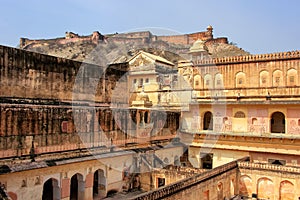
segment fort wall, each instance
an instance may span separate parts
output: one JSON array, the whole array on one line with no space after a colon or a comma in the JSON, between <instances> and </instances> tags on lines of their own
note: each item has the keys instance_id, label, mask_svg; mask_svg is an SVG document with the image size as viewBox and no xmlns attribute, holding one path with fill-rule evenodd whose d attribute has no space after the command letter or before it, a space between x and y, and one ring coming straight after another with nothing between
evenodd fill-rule
<instances>
[{"instance_id":1,"label":"fort wall","mask_svg":"<svg viewBox=\"0 0 300 200\"><path fill-rule=\"evenodd\" d=\"M80 36L71 32L66 32L66 33L65 37L52 39L43 39L33 40L26 38L20 38L20 48L25 49L26 49L30 46L38 46L49 43L47 44L55 43L64 45L65 44L73 42L91 42L95 44L98 44L99 41L103 41L105 37L98 32L96 31L91 34L92 35L84 36Z\"/></svg>"},{"instance_id":2,"label":"fort wall","mask_svg":"<svg viewBox=\"0 0 300 200\"><path fill-rule=\"evenodd\" d=\"M1 87L0 96L3 97L22 98L35 99L54 99L62 101L72 101L72 97L78 100L95 100L101 102L109 102L113 88L115 87L117 79L122 76L124 72L113 69L108 69L104 72L104 66L99 66L51 56L41 54L3 46L0 46L0 81Z\"/></svg>"},{"instance_id":3,"label":"fort wall","mask_svg":"<svg viewBox=\"0 0 300 200\"><path fill-rule=\"evenodd\" d=\"M20 38L20 48L27 49L41 47L44 45L49 45L54 43L64 45L75 42L88 42L92 43L96 45L104 41L126 42L130 41L141 41L145 43L156 41L160 40L169 43L184 45L190 45L194 43L198 39L202 39L200 40L207 41L209 44L214 43L223 43L227 44L228 42L227 38L213 38L212 28L213 27L209 26L206 31L187 34L176 35L162 36L153 35L150 31L144 31L124 33L119 33L109 34L103 35L96 31L90 35L86 36L80 36L77 34L70 32L66 32L65 37L50 39L33 40L25 38Z\"/></svg>"}]
</instances>

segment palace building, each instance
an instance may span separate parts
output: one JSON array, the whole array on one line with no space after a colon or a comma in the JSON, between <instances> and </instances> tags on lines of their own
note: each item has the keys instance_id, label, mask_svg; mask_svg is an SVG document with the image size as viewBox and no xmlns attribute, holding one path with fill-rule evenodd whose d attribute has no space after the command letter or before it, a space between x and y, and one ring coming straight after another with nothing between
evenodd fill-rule
<instances>
[{"instance_id":1,"label":"palace building","mask_svg":"<svg viewBox=\"0 0 300 200\"><path fill-rule=\"evenodd\" d=\"M0 198L13 200L22 199L71 199L194 199L216 200L227 199L267 199L294 200L300 198L300 152L299 148L300 142L300 51L253 55L240 52L221 57L215 55L216 51L212 46L216 44L228 45L227 38L213 38L211 25L205 32L175 36L157 37L148 32L120 34L112 36L105 36L95 31L91 36L80 37L76 34L68 33L68 37L57 40L35 40L21 39L21 50L0 45ZM79 41L89 42L93 45L111 41L118 42L126 40L131 41L141 41L145 43L161 41L181 45L179 52L183 52L184 56L174 55L165 50L141 49L110 62L105 66L90 62L79 61L82 55L77 57L77 61L56 56L32 52L36 48L53 44L69 45Z\"/></svg>"}]
</instances>

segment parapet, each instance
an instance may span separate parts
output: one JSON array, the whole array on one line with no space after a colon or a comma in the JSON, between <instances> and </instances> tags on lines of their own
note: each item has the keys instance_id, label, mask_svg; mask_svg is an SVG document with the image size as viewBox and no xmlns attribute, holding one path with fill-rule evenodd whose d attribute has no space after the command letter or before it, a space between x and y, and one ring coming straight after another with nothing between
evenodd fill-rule
<instances>
[{"instance_id":1,"label":"parapet","mask_svg":"<svg viewBox=\"0 0 300 200\"><path fill-rule=\"evenodd\" d=\"M89 41L93 43L98 44L99 42L104 40L104 35L100 34L98 31L94 31L91 35L83 36L81 36L72 32L67 32L65 33L65 37L50 39L41 39L33 40L25 38L20 38L20 48L22 49L26 49L28 46L35 45L43 44L48 43L53 43L66 44L72 42Z\"/></svg>"},{"instance_id":2,"label":"parapet","mask_svg":"<svg viewBox=\"0 0 300 200\"><path fill-rule=\"evenodd\" d=\"M271 61L272 60L283 60L300 58L300 51L298 50L296 51L280 52L276 53L264 54L251 55L241 56L237 56L218 58L207 58L199 60L194 61L194 64L198 65L202 65L221 64L240 63L249 62Z\"/></svg>"}]
</instances>

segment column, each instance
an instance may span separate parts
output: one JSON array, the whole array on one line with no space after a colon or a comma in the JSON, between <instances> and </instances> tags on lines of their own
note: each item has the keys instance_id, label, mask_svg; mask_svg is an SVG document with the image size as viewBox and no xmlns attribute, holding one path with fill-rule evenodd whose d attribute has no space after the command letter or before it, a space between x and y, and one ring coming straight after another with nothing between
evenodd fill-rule
<instances>
[{"instance_id":1,"label":"column","mask_svg":"<svg viewBox=\"0 0 300 200\"><path fill-rule=\"evenodd\" d=\"M93 200L93 182L94 174L92 173L90 173L86 175L85 184L84 199L87 200Z\"/></svg>"},{"instance_id":2,"label":"column","mask_svg":"<svg viewBox=\"0 0 300 200\"><path fill-rule=\"evenodd\" d=\"M67 178L63 178L61 181L61 200L69 200L70 196L70 179L66 177Z\"/></svg>"}]
</instances>

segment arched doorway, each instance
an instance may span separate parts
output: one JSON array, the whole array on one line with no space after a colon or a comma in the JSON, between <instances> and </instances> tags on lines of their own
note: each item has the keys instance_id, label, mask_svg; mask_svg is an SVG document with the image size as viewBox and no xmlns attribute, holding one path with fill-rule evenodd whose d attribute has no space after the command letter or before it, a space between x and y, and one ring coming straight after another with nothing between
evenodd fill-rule
<instances>
[{"instance_id":1,"label":"arched doorway","mask_svg":"<svg viewBox=\"0 0 300 200\"><path fill-rule=\"evenodd\" d=\"M77 173L78 174L73 175L71 179L70 190L70 200L83 200L84 198L84 185L83 176L81 174Z\"/></svg>"},{"instance_id":2,"label":"arched doorway","mask_svg":"<svg viewBox=\"0 0 300 200\"><path fill-rule=\"evenodd\" d=\"M201 154L203 153L200 154L201 160L201 168L206 169L212 169L213 165L213 154Z\"/></svg>"},{"instance_id":3,"label":"arched doorway","mask_svg":"<svg viewBox=\"0 0 300 200\"><path fill-rule=\"evenodd\" d=\"M203 122L203 130L213 130L213 117L212 113L208 111L208 113L207 111L204 115Z\"/></svg>"},{"instance_id":4,"label":"arched doorway","mask_svg":"<svg viewBox=\"0 0 300 200\"><path fill-rule=\"evenodd\" d=\"M285 133L285 115L283 113L279 112L274 112L271 117L271 133Z\"/></svg>"},{"instance_id":5,"label":"arched doorway","mask_svg":"<svg viewBox=\"0 0 300 200\"><path fill-rule=\"evenodd\" d=\"M44 183L43 188L42 200L59 200L60 198L60 190L57 179L51 178Z\"/></svg>"},{"instance_id":6,"label":"arched doorway","mask_svg":"<svg viewBox=\"0 0 300 200\"><path fill-rule=\"evenodd\" d=\"M275 200L274 199L275 190L274 188L274 184L272 180L268 178L260 178L257 182L257 192L258 198L265 199Z\"/></svg>"},{"instance_id":7,"label":"arched doorway","mask_svg":"<svg viewBox=\"0 0 300 200\"><path fill-rule=\"evenodd\" d=\"M290 182L286 180L280 183L280 198L278 199L283 200L291 200L295 199L295 192L294 185Z\"/></svg>"},{"instance_id":8,"label":"arched doorway","mask_svg":"<svg viewBox=\"0 0 300 200\"><path fill-rule=\"evenodd\" d=\"M106 196L106 179L104 175L104 171L101 169L94 171L93 191L93 196L100 199Z\"/></svg>"}]
</instances>

